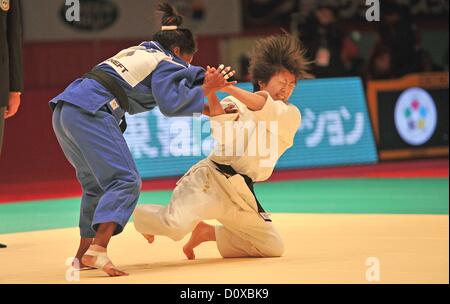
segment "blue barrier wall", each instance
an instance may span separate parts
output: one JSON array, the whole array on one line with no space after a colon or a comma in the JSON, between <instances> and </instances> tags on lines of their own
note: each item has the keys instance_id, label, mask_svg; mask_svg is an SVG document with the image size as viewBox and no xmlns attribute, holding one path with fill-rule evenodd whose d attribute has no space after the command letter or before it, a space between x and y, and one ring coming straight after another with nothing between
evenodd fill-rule
<instances>
[{"instance_id":1,"label":"blue barrier wall","mask_svg":"<svg viewBox=\"0 0 450 304\"><path fill-rule=\"evenodd\" d=\"M290 100L294 104L302 111L302 125L297 134L293 146L283 155L277 164L277 168L295 168L346 165L369 163L374 163L378 161L376 148L373 136L361 80L357 78L335 78L327 79L300 81ZM178 176L184 174L193 164L209 155L215 141L211 138L208 118L204 116L198 117L166 118L156 108L154 111L132 116L127 116L128 128L125 136L142 177L147 178ZM242 83L239 87L249 90L253 87L249 83ZM226 95L220 94L221 99Z\"/></svg>"}]
</instances>

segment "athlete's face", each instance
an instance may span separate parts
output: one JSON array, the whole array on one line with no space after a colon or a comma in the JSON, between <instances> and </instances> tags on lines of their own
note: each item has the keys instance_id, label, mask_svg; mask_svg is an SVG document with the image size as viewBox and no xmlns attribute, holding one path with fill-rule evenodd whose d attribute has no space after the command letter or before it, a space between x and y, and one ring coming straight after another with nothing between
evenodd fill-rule
<instances>
[{"instance_id":1,"label":"athlete's face","mask_svg":"<svg viewBox=\"0 0 450 304\"><path fill-rule=\"evenodd\" d=\"M271 78L267 84L260 82L260 89L266 91L271 95L273 99L278 100L282 100L283 102L287 102L291 96L296 86L297 81L295 75L286 70L282 70L276 74Z\"/></svg>"}]
</instances>

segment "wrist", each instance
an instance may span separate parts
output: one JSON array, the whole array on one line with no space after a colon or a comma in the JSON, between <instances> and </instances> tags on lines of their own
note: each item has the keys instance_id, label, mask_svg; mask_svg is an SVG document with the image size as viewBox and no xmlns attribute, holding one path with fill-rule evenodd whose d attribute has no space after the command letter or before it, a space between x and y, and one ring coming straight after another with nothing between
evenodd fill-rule
<instances>
[{"instance_id":1,"label":"wrist","mask_svg":"<svg viewBox=\"0 0 450 304\"><path fill-rule=\"evenodd\" d=\"M220 91L224 93L230 94L231 90L231 86L229 86L225 87L221 88L221 89Z\"/></svg>"},{"instance_id":2,"label":"wrist","mask_svg":"<svg viewBox=\"0 0 450 304\"><path fill-rule=\"evenodd\" d=\"M204 85L202 86L203 92L206 97L210 95L210 89L206 86Z\"/></svg>"},{"instance_id":3,"label":"wrist","mask_svg":"<svg viewBox=\"0 0 450 304\"><path fill-rule=\"evenodd\" d=\"M210 109L208 104L204 104L204 105L203 109L202 114L208 116L210 115Z\"/></svg>"}]
</instances>

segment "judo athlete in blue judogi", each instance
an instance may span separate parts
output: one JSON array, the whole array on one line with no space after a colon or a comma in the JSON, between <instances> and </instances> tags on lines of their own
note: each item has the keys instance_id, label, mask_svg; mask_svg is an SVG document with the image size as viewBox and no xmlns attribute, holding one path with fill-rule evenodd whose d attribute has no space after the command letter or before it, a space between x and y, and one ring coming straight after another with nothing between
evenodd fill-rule
<instances>
[{"instance_id":1,"label":"judo athlete in blue judogi","mask_svg":"<svg viewBox=\"0 0 450 304\"><path fill-rule=\"evenodd\" d=\"M74 263L74 268L85 269L96 268L101 269L111 276L120 276L128 274L116 268L108 258L106 249L111 237L122 232L136 206L140 193L141 179L126 142L122 134L126 126L124 118L125 113L134 114L152 110L157 105L165 116L189 116L195 113L207 113L203 98L213 90L234 84L226 81L222 73L208 74L205 79L204 68L189 65L197 48L191 31L179 27L183 21L168 4L162 4L159 9L164 13L161 30L155 34L152 40L124 50L113 57L99 64L90 72L73 82L60 94L49 102L53 112L53 126L56 136L65 155L76 170L76 175L83 189L79 223L81 239L80 244Z\"/></svg>"}]
</instances>

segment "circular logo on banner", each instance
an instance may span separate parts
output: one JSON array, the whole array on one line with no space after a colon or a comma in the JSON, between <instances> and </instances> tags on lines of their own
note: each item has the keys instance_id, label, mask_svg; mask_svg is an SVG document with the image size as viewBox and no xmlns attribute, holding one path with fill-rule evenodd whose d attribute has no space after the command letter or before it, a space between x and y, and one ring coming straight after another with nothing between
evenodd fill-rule
<instances>
[{"instance_id":1,"label":"circular logo on banner","mask_svg":"<svg viewBox=\"0 0 450 304\"><path fill-rule=\"evenodd\" d=\"M3 11L8 11L10 8L10 0L0 0L0 6Z\"/></svg>"},{"instance_id":2,"label":"circular logo on banner","mask_svg":"<svg viewBox=\"0 0 450 304\"><path fill-rule=\"evenodd\" d=\"M400 137L407 143L411 145L418 146L427 142L433 136L437 123L437 113L435 104L432 98L428 92L420 88L410 88L403 92L396 103L395 112L395 124Z\"/></svg>"}]
</instances>

